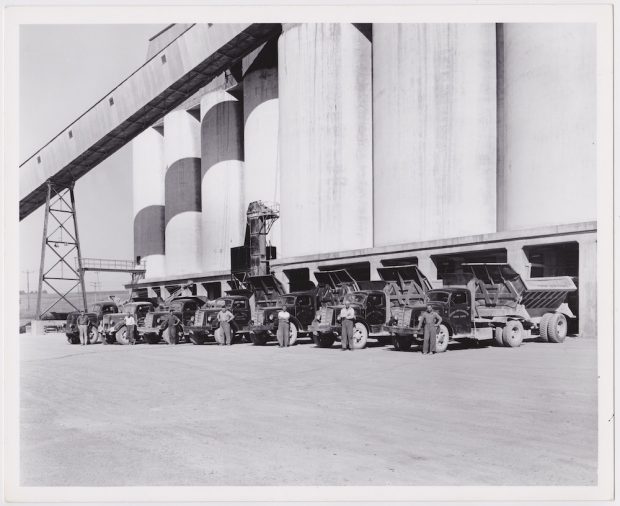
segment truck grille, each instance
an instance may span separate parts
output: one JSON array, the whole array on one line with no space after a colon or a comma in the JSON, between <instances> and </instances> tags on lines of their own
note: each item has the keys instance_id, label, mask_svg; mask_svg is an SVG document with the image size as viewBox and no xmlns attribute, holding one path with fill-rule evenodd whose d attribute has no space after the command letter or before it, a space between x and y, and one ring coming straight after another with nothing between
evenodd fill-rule
<instances>
[{"instance_id":1,"label":"truck grille","mask_svg":"<svg viewBox=\"0 0 620 506\"><path fill-rule=\"evenodd\" d=\"M258 310L256 316L256 323L259 325L263 325L265 320L264 310Z\"/></svg>"},{"instance_id":2,"label":"truck grille","mask_svg":"<svg viewBox=\"0 0 620 506\"><path fill-rule=\"evenodd\" d=\"M152 313L148 313L143 320L143 322L142 326L149 327L151 328L154 327L154 314ZM140 323L137 324L140 326Z\"/></svg>"},{"instance_id":3,"label":"truck grille","mask_svg":"<svg viewBox=\"0 0 620 506\"><path fill-rule=\"evenodd\" d=\"M402 308L399 315L398 316L397 321L398 319L398 326L404 327L409 326L411 325L412 309L408 308Z\"/></svg>"},{"instance_id":4,"label":"truck grille","mask_svg":"<svg viewBox=\"0 0 620 506\"><path fill-rule=\"evenodd\" d=\"M331 308L322 307L320 311L321 319L321 323L324 323L333 324L334 314L334 310L335 309Z\"/></svg>"}]
</instances>

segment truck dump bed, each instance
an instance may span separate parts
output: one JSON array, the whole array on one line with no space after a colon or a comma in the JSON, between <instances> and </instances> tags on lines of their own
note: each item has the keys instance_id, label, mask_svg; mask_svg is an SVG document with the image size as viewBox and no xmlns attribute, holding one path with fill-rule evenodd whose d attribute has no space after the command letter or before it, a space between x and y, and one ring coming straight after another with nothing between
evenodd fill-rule
<instances>
[{"instance_id":1,"label":"truck dump bed","mask_svg":"<svg viewBox=\"0 0 620 506\"><path fill-rule=\"evenodd\" d=\"M384 290L389 298L391 306L400 306L411 305L417 302L422 303L424 302L426 292L432 288L431 283L416 265L403 265L377 268L380 277L386 284Z\"/></svg>"},{"instance_id":2,"label":"truck dump bed","mask_svg":"<svg viewBox=\"0 0 620 506\"><path fill-rule=\"evenodd\" d=\"M568 276L532 278L525 280L507 263L464 263L462 267L468 267L473 279L468 283L468 287L474 292L475 307L477 315L483 317L492 316L500 310L507 311L513 310L516 314L524 309L530 317L539 316L545 313L557 310L565 301L568 294L578 289L572 279Z\"/></svg>"}]
</instances>

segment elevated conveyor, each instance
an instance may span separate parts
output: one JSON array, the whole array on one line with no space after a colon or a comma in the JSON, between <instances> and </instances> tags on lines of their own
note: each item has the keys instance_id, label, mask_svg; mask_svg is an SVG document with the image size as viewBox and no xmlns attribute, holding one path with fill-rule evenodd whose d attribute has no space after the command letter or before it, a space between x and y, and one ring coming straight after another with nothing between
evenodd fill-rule
<instances>
[{"instance_id":1,"label":"elevated conveyor","mask_svg":"<svg viewBox=\"0 0 620 506\"><path fill-rule=\"evenodd\" d=\"M281 30L281 24L259 24L228 23L224 24L193 24L154 55L144 64L20 165L20 221L46 202L47 190L46 182L50 180L58 187L67 187L92 169L216 77Z\"/></svg>"}]
</instances>

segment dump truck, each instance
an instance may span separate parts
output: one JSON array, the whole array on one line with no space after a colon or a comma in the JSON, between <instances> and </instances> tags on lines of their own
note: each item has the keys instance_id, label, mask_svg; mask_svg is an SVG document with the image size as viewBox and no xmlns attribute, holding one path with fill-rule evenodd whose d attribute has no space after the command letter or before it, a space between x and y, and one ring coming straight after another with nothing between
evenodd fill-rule
<instances>
[{"instance_id":1,"label":"dump truck","mask_svg":"<svg viewBox=\"0 0 620 506\"><path fill-rule=\"evenodd\" d=\"M177 327L177 336L182 338L185 342L189 342L189 335L185 333L185 328L193 324L196 312L207 304L208 298L201 296L180 296L176 295L165 302L155 309L151 311L145 316L143 325L140 329L140 333L144 341L149 344L156 344L163 340L170 344L169 332L164 326L171 309L175 316L179 319L179 323Z\"/></svg>"},{"instance_id":2,"label":"dump truck","mask_svg":"<svg viewBox=\"0 0 620 506\"><path fill-rule=\"evenodd\" d=\"M112 344L116 343L124 345L130 344L125 323L125 317L132 314L136 322L136 328L134 337L136 341L140 339L142 334L140 329L144 324L145 317L149 312L153 310L153 302L145 300L135 300L122 304L119 309L120 312L104 315L99 328L101 335L107 344Z\"/></svg>"},{"instance_id":3,"label":"dump truck","mask_svg":"<svg viewBox=\"0 0 620 506\"><path fill-rule=\"evenodd\" d=\"M230 290L226 295L211 302L202 308L196 311L192 325L188 326L185 330L190 340L193 344L200 345L210 340L215 341L215 333L219 328L219 324L217 320L217 315L223 307L227 307L234 315L234 319L231 323L231 330L233 333L233 342L237 342L250 332L251 310L251 300L252 292L243 290L243 294L236 290Z\"/></svg>"},{"instance_id":4,"label":"dump truck","mask_svg":"<svg viewBox=\"0 0 620 506\"><path fill-rule=\"evenodd\" d=\"M311 328L314 333L316 345L320 347L330 347L336 339L340 338L342 331L342 327L339 315L344 304L348 302L355 312L353 343L354 349L363 349L367 344L369 338L375 339L381 344L388 344L391 340L391 334L384 328L391 314L393 307L404 305L423 298L426 290L430 289L430 282L415 265L377 268L381 281L374 282L355 282L350 276L347 283L343 285L346 289L346 293L341 294L336 304L328 304L321 307ZM366 285L374 285L378 288L365 288Z\"/></svg>"},{"instance_id":5,"label":"dump truck","mask_svg":"<svg viewBox=\"0 0 620 506\"><path fill-rule=\"evenodd\" d=\"M284 304L291 316L290 321L290 332L289 343L293 346L299 337L312 335L309 329L322 302L328 302L335 303L341 279L346 283L350 277L341 270L335 271L324 271L315 273L318 283L307 282L313 287L307 289L280 295L265 303L257 302L256 316L250 327L250 335L252 342L256 345L263 345L276 339L278 326L278 314ZM251 276L250 282L256 284Z\"/></svg>"},{"instance_id":6,"label":"dump truck","mask_svg":"<svg viewBox=\"0 0 620 506\"><path fill-rule=\"evenodd\" d=\"M508 263L467 263L462 265L471 277L466 286L449 286L427 290L425 304L406 305L394 312L385 328L393 337L394 348L407 351L414 342L423 339L415 330L420 316L428 303L442 318L437 337L437 353L448 349L449 343L464 339L478 341L490 340L501 346L518 347L527 336L538 336L542 341L563 342L567 334L567 318L575 318L566 301L567 295L577 289L572 279L566 276L523 279Z\"/></svg>"},{"instance_id":7,"label":"dump truck","mask_svg":"<svg viewBox=\"0 0 620 506\"><path fill-rule=\"evenodd\" d=\"M118 313L118 307L116 303L112 301L101 301L93 304L90 310L87 314L89 321L88 335L90 344L98 343L100 336L99 328L105 315ZM81 312L73 311L68 314L66 319L65 332L67 337L67 341L71 344L80 344L79 331L77 325L77 318Z\"/></svg>"}]
</instances>

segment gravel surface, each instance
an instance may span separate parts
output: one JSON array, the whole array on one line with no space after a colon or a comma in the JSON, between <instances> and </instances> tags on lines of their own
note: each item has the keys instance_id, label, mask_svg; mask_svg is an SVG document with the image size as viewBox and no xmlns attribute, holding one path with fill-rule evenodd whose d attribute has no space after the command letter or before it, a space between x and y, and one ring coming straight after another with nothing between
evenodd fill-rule
<instances>
[{"instance_id":1,"label":"gravel surface","mask_svg":"<svg viewBox=\"0 0 620 506\"><path fill-rule=\"evenodd\" d=\"M337 347L322 350L307 342L288 349L241 344L230 347L181 345L91 346L68 345L62 335L21 336L21 484L35 486L232 485L591 485L596 483L597 456L596 339L569 338L562 344L527 342L517 349L458 346L441 355L423 356L416 351L396 352L390 347L372 346L365 350L341 352Z\"/></svg>"}]
</instances>

